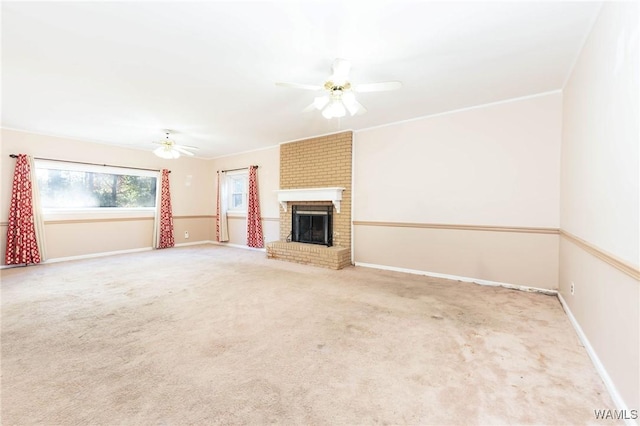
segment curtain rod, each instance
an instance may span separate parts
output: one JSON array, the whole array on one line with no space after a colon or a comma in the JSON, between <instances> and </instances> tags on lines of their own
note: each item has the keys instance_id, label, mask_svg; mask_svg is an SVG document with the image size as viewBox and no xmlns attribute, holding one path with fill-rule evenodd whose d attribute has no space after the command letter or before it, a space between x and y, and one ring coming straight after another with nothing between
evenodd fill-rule
<instances>
[{"instance_id":1,"label":"curtain rod","mask_svg":"<svg viewBox=\"0 0 640 426\"><path fill-rule=\"evenodd\" d=\"M242 170L248 169L250 167L258 168L259 166L256 165L254 166L245 167L232 169L217 171L220 172L228 172Z\"/></svg>"},{"instance_id":2,"label":"curtain rod","mask_svg":"<svg viewBox=\"0 0 640 426\"><path fill-rule=\"evenodd\" d=\"M109 167L129 169L136 170L155 171L159 172L162 170L157 169L153 169L133 167L113 165L95 163L85 162L74 161L55 159L37 157L33 157L34 159L41 160L59 162L78 164L91 165ZM8 155L12 158L17 158L19 155L13 154ZM172 171L167 171L170 173Z\"/></svg>"}]
</instances>

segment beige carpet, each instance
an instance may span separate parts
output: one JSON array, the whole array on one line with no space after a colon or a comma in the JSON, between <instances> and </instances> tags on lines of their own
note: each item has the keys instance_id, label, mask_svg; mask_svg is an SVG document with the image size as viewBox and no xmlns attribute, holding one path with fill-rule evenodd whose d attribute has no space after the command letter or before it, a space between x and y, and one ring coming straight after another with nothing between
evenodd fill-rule
<instances>
[{"instance_id":1,"label":"beige carpet","mask_svg":"<svg viewBox=\"0 0 640 426\"><path fill-rule=\"evenodd\" d=\"M266 259L261 252L207 245L186 247L2 271L2 424L94 425L267 424L575 424L596 423L593 410L614 407L600 379L555 297L438 279L353 267L336 271Z\"/></svg>"}]
</instances>

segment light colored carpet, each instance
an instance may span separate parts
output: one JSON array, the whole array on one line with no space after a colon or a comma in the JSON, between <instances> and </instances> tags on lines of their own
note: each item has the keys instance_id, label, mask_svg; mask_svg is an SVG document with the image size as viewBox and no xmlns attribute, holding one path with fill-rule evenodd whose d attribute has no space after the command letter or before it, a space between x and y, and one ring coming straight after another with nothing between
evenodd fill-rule
<instances>
[{"instance_id":1,"label":"light colored carpet","mask_svg":"<svg viewBox=\"0 0 640 426\"><path fill-rule=\"evenodd\" d=\"M575 424L596 423L593 410L614 407L602 383L555 297L438 279L353 267L336 271L266 259L264 253L210 245L202 245L2 271L2 424L120 425L133 424L173 425L188 424Z\"/></svg>"}]
</instances>

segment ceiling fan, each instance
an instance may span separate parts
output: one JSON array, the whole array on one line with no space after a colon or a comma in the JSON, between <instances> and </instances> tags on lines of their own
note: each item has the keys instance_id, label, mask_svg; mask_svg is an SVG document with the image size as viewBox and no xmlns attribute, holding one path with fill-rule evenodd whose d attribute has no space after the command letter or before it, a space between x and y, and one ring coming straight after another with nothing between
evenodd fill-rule
<instances>
[{"instance_id":1,"label":"ceiling fan","mask_svg":"<svg viewBox=\"0 0 640 426\"><path fill-rule=\"evenodd\" d=\"M392 81L354 85L349 81L348 77L351 65L348 60L338 58L334 60L332 67L333 74L321 86L295 83L277 82L278 86L317 91L323 89L327 92L324 95L316 97L311 105L303 110L308 111L315 109L322 111L322 115L328 119L335 117L345 117L347 110L351 116L363 114L367 112L366 108L355 99L355 93L396 90L401 87L402 83L398 81Z\"/></svg>"},{"instance_id":2,"label":"ceiling fan","mask_svg":"<svg viewBox=\"0 0 640 426\"><path fill-rule=\"evenodd\" d=\"M170 130L165 130L166 137L163 141L151 142L158 145L161 145L152 151L159 157L166 159L175 159L179 158L181 154L192 156L195 154L189 150L198 150L197 147L190 146L177 144L174 140L170 139Z\"/></svg>"}]
</instances>

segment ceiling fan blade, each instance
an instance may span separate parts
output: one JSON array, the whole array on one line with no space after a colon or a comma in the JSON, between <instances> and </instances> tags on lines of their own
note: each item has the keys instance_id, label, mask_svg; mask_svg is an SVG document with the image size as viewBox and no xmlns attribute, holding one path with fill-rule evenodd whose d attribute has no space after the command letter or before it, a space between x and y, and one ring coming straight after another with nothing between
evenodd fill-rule
<instances>
[{"instance_id":1,"label":"ceiling fan blade","mask_svg":"<svg viewBox=\"0 0 640 426\"><path fill-rule=\"evenodd\" d=\"M176 151L177 151L183 154L191 156L194 156L195 154L180 146L176 145L175 144L172 148Z\"/></svg>"},{"instance_id":2,"label":"ceiling fan blade","mask_svg":"<svg viewBox=\"0 0 640 426\"><path fill-rule=\"evenodd\" d=\"M314 100L313 104L316 109L321 110L330 102L330 96L326 95L324 96L316 97Z\"/></svg>"},{"instance_id":3,"label":"ceiling fan blade","mask_svg":"<svg viewBox=\"0 0 640 426\"><path fill-rule=\"evenodd\" d=\"M402 83L398 81L388 81L390 82L371 83L365 84L361 84L354 87L353 90L357 92L365 92L386 91L395 90L402 87Z\"/></svg>"},{"instance_id":4,"label":"ceiling fan blade","mask_svg":"<svg viewBox=\"0 0 640 426\"><path fill-rule=\"evenodd\" d=\"M329 103L331 98L327 95L324 96L320 96L313 99L315 100L307 107L303 110L303 112L307 112L315 110L321 110L325 108Z\"/></svg>"},{"instance_id":5,"label":"ceiling fan blade","mask_svg":"<svg viewBox=\"0 0 640 426\"><path fill-rule=\"evenodd\" d=\"M322 86L316 85L311 85L295 83L283 82L275 82L276 86L292 88L299 89L316 91L322 89Z\"/></svg>"},{"instance_id":6,"label":"ceiling fan blade","mask_svg":"<svg viewBox=\"0 0 640 426\"><path fill-rule=\"evenodd\" d=\"M360 103L356 101L357 105L358 105L358 109L355 114L356 115L361 115L365 114L368 110Z\"/></svg>"},{"instance_id":7,"label":"ceiling fan blade","mask_svg":"<svg viewBox=\"0 0 640 426\"><path fill-rule=\"evenodd\" d=\"M183 149L192 150L199 150L199 148L198 147L181 144L175 144L172 146L177 147L179 147Z\"/></svg>"},{"instance_id":8,"label":"ceiling fan blade","mask_svg":"<svg viewBox=\"0 0 640 426\"><path fill-rule=\"evenodd\" d=\"M333 73L331 77L331 81L338 85L341 85L348 80L348 77L351 65L349 61L344 59L337 58L334 62L332 67Z\"/></svg>"},{"instance_id":9,"label":"ceiling fan blade","mask_svg":"<svg viewBox=\"0 0 640 426\"><path fill-rule=\"evenodd\" d=\"M315 104L313 103L312 103L306 107L301 111L305 113L310 112L316 110Z\"/></svg>"}]
</instances>

